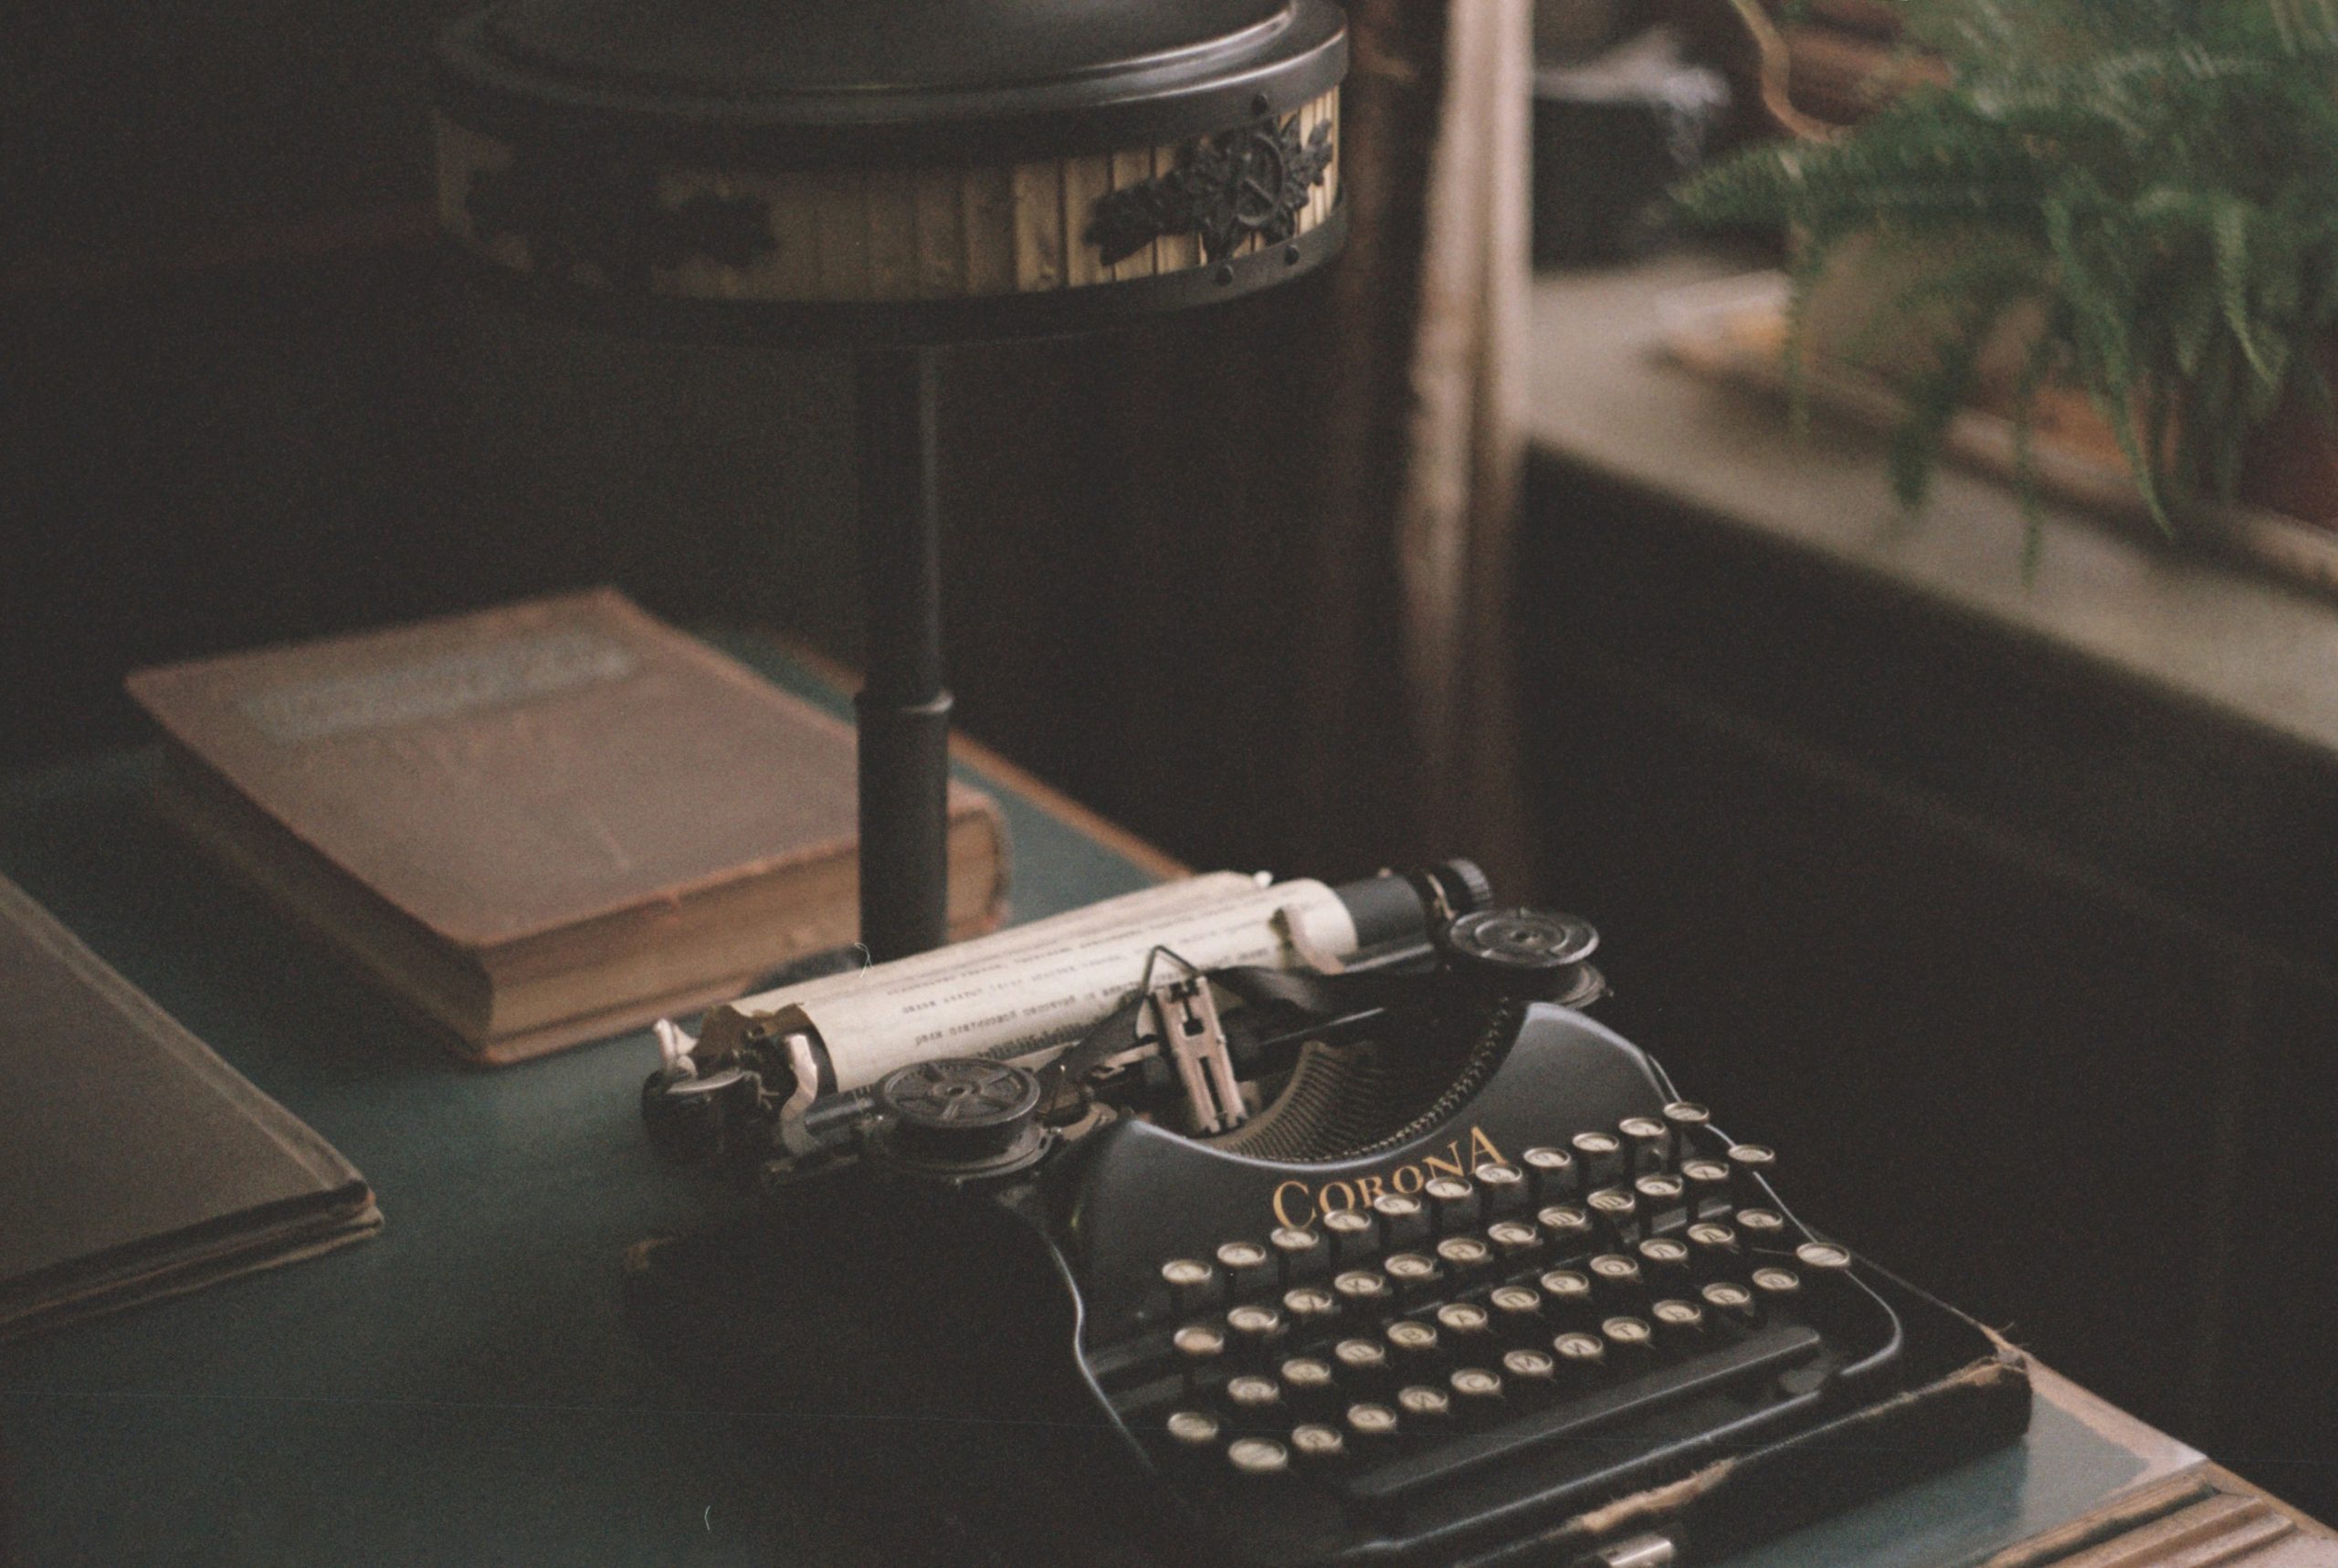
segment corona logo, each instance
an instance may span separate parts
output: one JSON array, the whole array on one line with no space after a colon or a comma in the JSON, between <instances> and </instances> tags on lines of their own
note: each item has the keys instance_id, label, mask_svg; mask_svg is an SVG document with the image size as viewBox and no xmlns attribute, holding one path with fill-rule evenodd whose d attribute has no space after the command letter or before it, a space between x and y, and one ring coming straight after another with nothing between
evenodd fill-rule
<instances>
[{"instance_id":1,"label":"corona logo","mask_svg":"<svg viewBox=\"0 0 2338 1568\"><path fill-rule=\"evenodd\" d=\"M1465 1137L1457 1136L1439 1152L1427 1153L1387 1170L1312 1184L1294 1179L1277 1185L1270 1201L1274 1218L1279 1226L1292 1227L1310 1226L1322 1213L1367 1206L1385 1193L1416 1194L1435 1176L1466 1178L1476 1164L1508 1161L1482 1129L1472 1126Z\"/></svg>"}]
</instances>

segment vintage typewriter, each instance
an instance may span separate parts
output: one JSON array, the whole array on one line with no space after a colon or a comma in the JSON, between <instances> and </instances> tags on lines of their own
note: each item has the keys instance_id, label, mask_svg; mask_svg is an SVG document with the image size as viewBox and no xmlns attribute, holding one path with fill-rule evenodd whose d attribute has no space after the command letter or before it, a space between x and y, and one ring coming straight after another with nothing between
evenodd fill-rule
<instances>
[{"instance_id":1,"label":"vintage typewriter","mask_svg":"<svg viewBox=\"0 0 2338 1568\"><path fill-rule=\"evenodd\" d=\"M801 1414L833 1450L837 1432L886 1499L923 1498L1002 1562L1659 1566L1702 1561L2016 1437L2028 1420L2021 1359L1976 1326L1804 1226L1777 1195L1770 1149L1733 1142L1645 1055L1583 1013L1602 993L1591 927L1566 916L1494 909L1474 867L1456 862L1343 886L1206 877L859 974L838 975L717 1011L696 1041L671 1030L642 1110L663 1152L723 1172L756 1196L727 1226L647 1253L632 1284L636 1324L733 1405Z\"/></svg>"}]
</instances>

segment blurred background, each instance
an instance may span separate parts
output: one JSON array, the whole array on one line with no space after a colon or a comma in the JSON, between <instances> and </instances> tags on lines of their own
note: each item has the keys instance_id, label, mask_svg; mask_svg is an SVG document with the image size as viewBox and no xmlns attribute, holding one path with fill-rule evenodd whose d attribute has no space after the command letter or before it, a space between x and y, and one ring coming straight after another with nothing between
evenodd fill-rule
<instances>
[{"instance_id":1,"label":"blurred background","mask_svg":"<svg viewBox=\"0 0 2338 1568\"><path fill-rule=\"evenodd\" d=\"M1919 521L1891 501L1875 435L1827 418L1800 445L1775 401L1690 375L1649 347L1684 304L1782 256L1776 230L1687 237L1648 218L1657 194L1701 161L1803 116L1854 121L1911 69L1887 6L1824 4L1779 13L1769 44L1796 52L1784 102L1735 7L1712 0L1429 4L1362 0L1350 106L1359 244L1326 275L1216 311L1109 338L957 351L947 361L943 419L951 675L965 730L1191 864L1339 876L1436 853L1482 853L1506 895L1580 910L1605 931L1610 1017L1743 1135L1778 1144L1804 1214L2277 1493L2338 1510L2331 1220L2337 726L2320 710L2338 642L2326 598L2206 554L2175 554L2051 501L2038 564L2024 567L2022 513L2002 484L1950 473ZM430 233L427 41L468 0L355 8L298 0L31 2L15 18L0 94L0 761L18 768L142 737L120 679L152 663L612 581L670 619L766 626L848 661L857 657L848 366L825 356L632 342L501 314L442 275Z\"/></svg>"}]
</instances>

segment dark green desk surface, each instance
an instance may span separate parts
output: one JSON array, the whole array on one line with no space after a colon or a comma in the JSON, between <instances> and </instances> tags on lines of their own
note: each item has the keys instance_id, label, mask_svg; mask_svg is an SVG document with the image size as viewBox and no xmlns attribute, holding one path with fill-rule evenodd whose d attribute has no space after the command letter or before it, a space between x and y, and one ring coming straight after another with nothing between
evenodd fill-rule
<instances>
[{"instance_id":1,"label":"dark green desk surface","mask_svg":"<svg viewBox=\"0 0 2338 1568\"><path fill-rule=\"evenodd\" d=\"M653 1161L638 1131L634 1096L655 1055L640 1034L498 1072L462 1068L399 1014L165 833L142 803L154 757L119 753L9 781L0 791L0 868L231 1061L344 1151L374 1183L388 1223L383 1236L338 1253L0 1349L0 1554L30 1564L859 1564L879 1560L817 1498L748 1468L732 1418L691 1409L619 1328L616 1283L620 1252L643 1236L686 1227L703 1214L696 1189ZM1938 1563L2063 1521L2166 1466L2054 1407L2027 1447L1895 1498L1762 1561L1762 1568L1828 1561ZM1026 920L1144 885L1153 868L996 781L1016 853L1014 915ZM730 645L786 684L837 701L804 672L744 641ZM785 1417L847 1452L859 1435L799 1412ZM0 1150L0 1180L38 1181Z\"/></svg>"}]
</instances>

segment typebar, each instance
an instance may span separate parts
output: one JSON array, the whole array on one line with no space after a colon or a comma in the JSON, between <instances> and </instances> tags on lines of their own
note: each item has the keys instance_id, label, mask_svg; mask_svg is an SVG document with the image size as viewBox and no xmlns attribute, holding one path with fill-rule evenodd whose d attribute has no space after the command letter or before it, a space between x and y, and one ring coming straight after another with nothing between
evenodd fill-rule
<instances>
[{"instance_id":1,"label":"typebar","mask_svg":"<svg viewBox=\"0 0 2338 1568\"><path fill-rule=\"evenodd\" d=\"M1534 1448L1576 1436L1634 1413L1762 1370L1780 1368L1806 1359L1821 1349L1821 1335L1806 1326L1780 1324L1754 1331L1739 1342L1617 1386L1558 1403L1540 1413L1478 1433L1463 1435L1346 1478L1341 1489L1354 1502L1369 1505L1389 1504L1419 1489L1449 1481L1471 1469L1520 1457Z\"/></svg>"}]
</instances>

